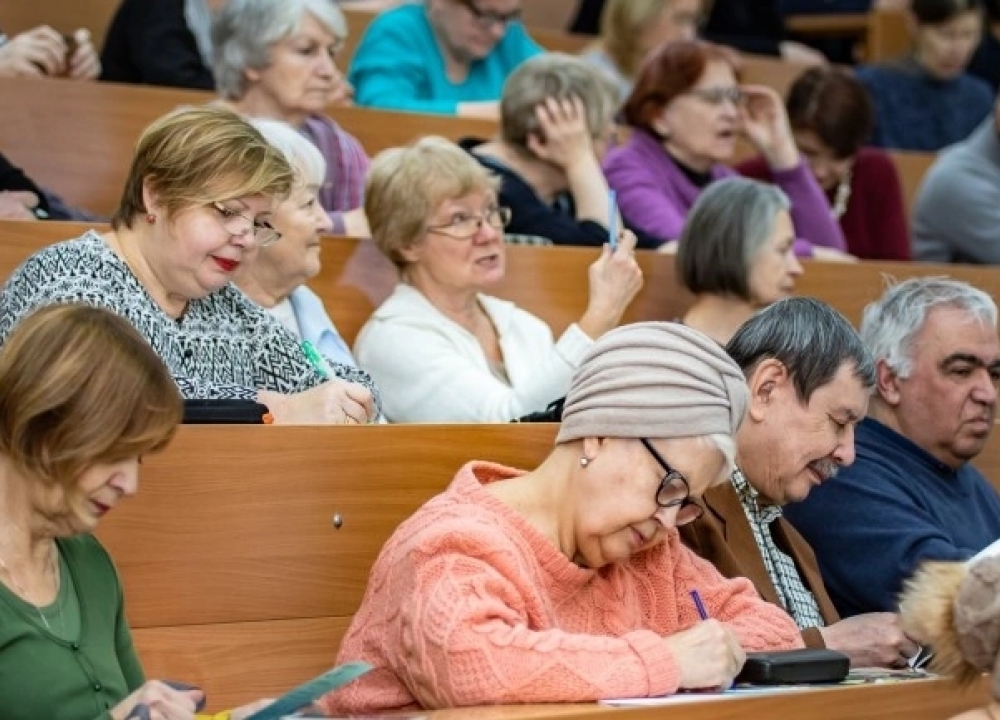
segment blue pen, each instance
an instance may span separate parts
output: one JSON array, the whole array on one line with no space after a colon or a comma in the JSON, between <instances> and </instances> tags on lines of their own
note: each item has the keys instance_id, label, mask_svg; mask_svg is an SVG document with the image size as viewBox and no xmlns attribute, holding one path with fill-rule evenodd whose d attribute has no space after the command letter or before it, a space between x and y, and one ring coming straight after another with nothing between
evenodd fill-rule
<instances>
[{"instance_id":1,"label":"blue pen","mask_svg":"<svg viewBox=\"0 0 1000 720\"><path fill-rule=\"evenodd\" d=\"M709 616L704 605L699 593L696 589L689 590L689 592L701 620L708 620Z\"/></svg>"},{"instance_id":2,"label":"blue pen","mask_svg":"<svg viewBox=\"0 0 1000 720\"><path fill-rule=\"evenodd\" d=\"M618 246L618 237L619 233L618 228L618 211L616 197L616 191L612 189L608 190L608 225L609 229L608 241L611 251L614 252Z\"/></svg>"}]
</instances>

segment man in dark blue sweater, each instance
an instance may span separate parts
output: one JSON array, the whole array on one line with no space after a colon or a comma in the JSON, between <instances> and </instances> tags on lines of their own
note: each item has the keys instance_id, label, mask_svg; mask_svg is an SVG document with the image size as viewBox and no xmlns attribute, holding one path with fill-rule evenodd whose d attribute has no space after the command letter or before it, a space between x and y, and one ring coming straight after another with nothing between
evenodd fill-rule
<instances>
[{"instance_id":1,"label":"man in dark blue sweater","mask_svg":"<svg viewBox=\"0 0 1000 720\"><path fill-rule=\"evenodd\" d=\"M856 462L812 491L804 502L786 506L785 515L814 548L827 589L842 616L895 609L903 583L924 560L965 560L1000 537L1000 495L969 462L982 451L993 425L1000 374L1000 343L997 336L997 308L990 296L962 282L938 278L915 278L894 286L865 310L860 333L877 361L877 382L867 418L856 428Z\"/></svg>"}]
</instances>

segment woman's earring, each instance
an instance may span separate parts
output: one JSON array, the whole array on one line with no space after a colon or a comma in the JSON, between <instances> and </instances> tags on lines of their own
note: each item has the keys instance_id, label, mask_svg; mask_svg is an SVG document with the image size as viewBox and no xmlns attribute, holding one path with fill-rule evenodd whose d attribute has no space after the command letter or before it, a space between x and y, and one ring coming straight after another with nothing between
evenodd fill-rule
<instances>
[{"instance_id":1,"label":"woman's earring","mask_svg":"<svg viewBox=\"0 0 1000 720\"><path fill-rule=\"evenodd\" d=\"M585 468L588 466L591 460L587 457L583 455L580 459L580 465Z\"/></svg>"},{"instance_id":2,"label":"woman's earring","mask_svg":"<svg viewBox=\"0 0 1000 720\"><path fill-rule=\"evenodd\" d=\"M147 213L146 218L147 223L151 225L155 223L156 219L156 215L152 213Z\"/></svg>"}]
</instances>

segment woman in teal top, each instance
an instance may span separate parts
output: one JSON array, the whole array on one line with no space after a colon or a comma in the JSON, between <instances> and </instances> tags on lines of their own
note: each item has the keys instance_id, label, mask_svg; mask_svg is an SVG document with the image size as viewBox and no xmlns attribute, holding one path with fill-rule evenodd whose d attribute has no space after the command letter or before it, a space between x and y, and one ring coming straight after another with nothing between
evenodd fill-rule
<instances>
[{"instance_id":1,"label":"woman in teal top","mask_svg":"<svg viewBox=\"0 0 1000 720\"><path fill-rule=\"evenodd\" d=\"M357 104L385 109L441 114L495 117L503 84L510 72L526 59L544 51L529 36L520 22L521 0L427 0L423 3L409 3L382 13L370 24L354 54L349 73Z\"/></svg>"},{"instance_id":2,"label":"woman in teal top","mask_svg":"<svg viewBox=\"0 0 1000 720\"><path fill-rule=\"evenodd\" d=\"M182 415L179 392L163 362L128 322L109 311L84 305L51 305L25 318L0 349L0 709L5 720L124 720L142 703L156 720L191 720L202 697L200 690L179 690L160 682L145 680L125 618L121 582L107 553L91 534L102 516L137 490L137 472L141 456L165 447ZM255 708L247 706L230 714L236 720Z\"/></svg>"}]
</instances>

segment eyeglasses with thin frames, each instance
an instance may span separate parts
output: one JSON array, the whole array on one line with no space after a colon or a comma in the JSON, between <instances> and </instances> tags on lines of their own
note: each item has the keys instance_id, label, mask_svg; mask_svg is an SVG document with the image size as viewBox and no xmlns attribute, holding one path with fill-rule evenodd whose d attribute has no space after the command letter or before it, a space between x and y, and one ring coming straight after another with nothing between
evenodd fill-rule
<instances>
[{"instance_id":1,"label":"eyeglasses with thin frames","mask_svg":"<svg viewBox=\"0 0 1000 720\"><path fill-rule=\"evenodd\" d=\"M467 240L476 235L485 223L497 230L503 230L511 220L512 212L508 207L491 206L481 213L456 212L448 222L436 225L427 225L426 231L459 240Z\"/></svg>"},{"instance_id":2,"label":"eyeglasses with thin frames","mask_svg":"<svg viewBox=\"0 0 1000 720\"><path fill-rule=\"evenodd\" d=\"M521 17L522 12L520 8L504 14L497 13L480 9L473 0L459 0L460 4L467 8L469 11L479 23L488 29L498 25L505 28L510 24L519 20Z\"/></svg>"},{"instance_id":3,"label":"eyeglasses with thin frames","mask_svg":"<svg viewBox=\"0 0 1000 720\"><path fill-rule=\"evenodd\" d=\"M219 202L212 202L211 207L217 212L220 223L224 229L232 235L243 236L249 233L259 247L266 247L276 242L281 238L281 234L268 223L264 222L255 222L239 212L225 206Z\"/></svg>"},{"instance_id":4,"label":"eyeglasses with thin frames","mask_svg":"<svg viewBox=\"0 0 1000 720\"><path fill-rule=\"evenodd\" d=\"M736 106L740 105L745 101L746 97L745 93L738 87L721 87L696 88L689 91L685 94L696 97L711 105L719 106L727 101Z\"/></svg>"},{"instance_id":5,"label":"eyeglasses with thin frames","mask_svg":"<svg viewBox=\"0 0 1000 720\"><path fill-rule=\"evenodd\" d=\"M679 508L675 519L675 525L680 526L695 521L703 515L705 509L692 499L690 493L690 485L684 476L672 467L652 445L648 439L641 438L640 441L646 449L665 472L657 491L655 500L658 506L665 509Z\"/></svg>"}]
</instances>

